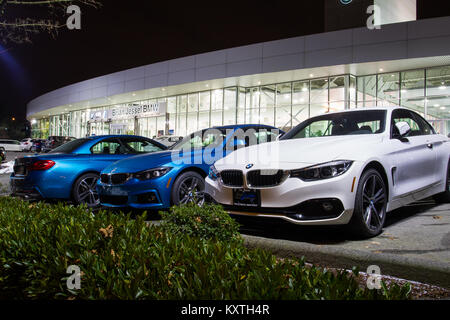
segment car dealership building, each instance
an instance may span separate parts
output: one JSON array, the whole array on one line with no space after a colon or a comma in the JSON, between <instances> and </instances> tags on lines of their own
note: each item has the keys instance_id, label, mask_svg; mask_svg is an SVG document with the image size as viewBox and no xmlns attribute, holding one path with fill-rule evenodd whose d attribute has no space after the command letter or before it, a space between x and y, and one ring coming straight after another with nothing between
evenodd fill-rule
<instances>
[{"instance_id":1,"label":"car dealership building","mask_svg":"<svg viewBox=\"0 0 450 320\"><path fill-rule=\"evenodd\" d=\"M32 136L45 138L50 135L62 135L78 137L95 134L135 134L151 137L170 134L182 136L200 129L222 125L248 123L273 125L286 131L309 117L333 111L366 107L400 105L416 110L432 123L437 131L444 134L450 133L450 17L417 20L404 17L411 13L405 13L381 24L381 28L372 30L367 27L352 28L255 44L200 54L156 63L114 73L70 85L37 97L27 105L27 118L32 122Z\"/></svg>"}]
</instances>

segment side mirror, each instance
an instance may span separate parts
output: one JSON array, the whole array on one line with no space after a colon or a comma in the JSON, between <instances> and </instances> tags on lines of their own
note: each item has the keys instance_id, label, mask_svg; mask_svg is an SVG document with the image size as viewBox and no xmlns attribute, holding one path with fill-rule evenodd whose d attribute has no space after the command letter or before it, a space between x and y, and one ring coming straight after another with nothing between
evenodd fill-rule
<instances>
[{"instance_id":1,"label":"side mirror","mask_svg":"<svg viewBox=\"0 0 450 320\"><path fill-rule=\"evenodd\" d=\"M398 131L398 139L399 137L401 141L404 142L405 138L407 140L406 138L411 131L411 127L410 126L407 122L403 121L396 123L395 125Z\"/></svg>"}]
</instances>

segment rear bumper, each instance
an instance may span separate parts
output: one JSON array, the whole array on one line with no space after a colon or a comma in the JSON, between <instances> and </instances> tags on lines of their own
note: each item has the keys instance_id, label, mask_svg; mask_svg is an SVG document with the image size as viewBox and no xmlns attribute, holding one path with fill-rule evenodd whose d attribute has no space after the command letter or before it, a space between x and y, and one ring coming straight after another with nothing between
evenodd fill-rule
<instances>
[{"instance_id":1,"label":"rear bumper","mask_svg":"<svg viewBox=\"0 0 450 320\"><path fill-rule=\"evenodd\" d=\"M38 187L32 184L28 183L26 179L22 177L15 177L13 174L10 179L11 196L15 196L23 198L27 200L40 200L44 198L40 192Z\"/></svg>"}]
</instances>

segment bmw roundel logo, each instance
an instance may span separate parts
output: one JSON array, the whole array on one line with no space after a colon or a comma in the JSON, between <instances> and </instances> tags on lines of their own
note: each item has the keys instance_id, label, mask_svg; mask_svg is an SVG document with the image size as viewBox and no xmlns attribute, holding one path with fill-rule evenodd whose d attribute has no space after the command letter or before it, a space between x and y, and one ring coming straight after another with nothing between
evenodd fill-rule
<instances>
[{"instance_id":1,"label":"bmw roundel logo","mask_svg":"<svg viewBox=\"0 0 450 320\"><path fill-rule=\"evenodd\" d=\"M341 4L345 5L349 4L354 0L339 0Z\"/></svg>"},{"instance_id":2,"label":"bmw roundel logo","mask_svg":"<svg viewBox=\"0 0 450 320\"><path fill-rule=\"evenodd\" d=\"M253 167L255 165L253 164L248 164L246 167L246 169L249 169Z\"/></svg>"}]
</instances>

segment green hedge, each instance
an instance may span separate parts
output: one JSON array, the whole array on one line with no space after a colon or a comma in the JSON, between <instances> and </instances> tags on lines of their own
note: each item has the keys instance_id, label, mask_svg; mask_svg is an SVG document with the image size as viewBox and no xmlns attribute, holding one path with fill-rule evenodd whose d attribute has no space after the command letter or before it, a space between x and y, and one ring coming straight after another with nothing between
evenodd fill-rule
<instances>
[{"instance_id":1,"label":"green hedge","mask_svg":"<svg viewBox=\"0 0 450 320\"><path fill-rule=\"evenodd\" d=\"M163 214L165 219L160 227L145 222L145 216L132 219L128 216L101 211L94 214L84 207L67 206L62 204L52 205L41 203L31 204L14 198L0 198L0 289L0 299L50 299L290 299L399 299L407 298L408 288L394 288L375 291L360 288L354 278L345 273L334 274L318 268L305 266L303 260L278 260L270 253L260 250L250 250L244 247L237 232L236 225L219 207L196 208L188 206L184 208L172 208L172 214ZM66 285L67 269L71 265L78 265L82 271L81 290L68 290ZM211 224L207 227L201 226L201 222Z\"/></svg>"}]
</instances>

